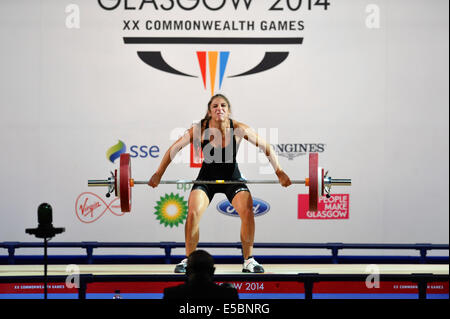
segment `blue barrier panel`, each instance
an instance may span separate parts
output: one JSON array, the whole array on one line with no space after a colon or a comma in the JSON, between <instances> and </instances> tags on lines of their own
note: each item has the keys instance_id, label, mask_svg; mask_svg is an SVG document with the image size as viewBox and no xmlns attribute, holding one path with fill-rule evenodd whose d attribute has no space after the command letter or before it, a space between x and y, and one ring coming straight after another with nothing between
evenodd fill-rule
<instances>
[{"instance_id":1,"label":"blue barrier panel","mask_svg":"<svg viewBox=\"0 0 450 319\"><path fill-rule=\"evenodd\" d=\"M300 262L341 263L369 262L388 263L449 263L449 256L428 256L428 252L434 250L449 251L449 244L430 244L426 243L406 244L389 244L327 243L254 243L254 249L321 249L331 251L331 256L317 256L303 255L279 256L278 261L275 256L258 255L259 259L276 263L296 263ZM81 248L86 250L86 256L49 256L49 263L65 263L69 262L86 264L101 263L111 263L115 261L121 263L130 263L131 259L135 263L160 263L171 264L179 261L184 256L172 256L172 250L176 248L184 248L186 244L179 242L157 242L153 243L137 242L126 243L120 242L50 242L48 248ZM8 257L0 257L0 264L25 264L38 262L40 257L36 256L16 256L16 251L21 248L43 248L45 244L38 242L2 242L0 246L8 251ZM132 256L117 255L101 256L94 256L94 250L98 248L118 248L122 249L133 248L158 248L164 251L164 255ZM420 252L415 256L339 256L339 252L343 250L410 250ZM232 248L241 250L241 242L227 243L210 242L212 243L199 243L197 248ZM221 260L225 263L231 263L240 262L239 256L222 256Z\"/></svg>"}]
</instances>

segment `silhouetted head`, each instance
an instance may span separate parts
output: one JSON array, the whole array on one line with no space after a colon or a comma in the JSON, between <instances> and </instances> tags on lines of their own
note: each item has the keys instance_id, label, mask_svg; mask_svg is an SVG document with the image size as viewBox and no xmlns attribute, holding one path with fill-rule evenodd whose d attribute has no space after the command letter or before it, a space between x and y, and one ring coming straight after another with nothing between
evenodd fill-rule
<instances>
[{"instance_id":1,"label":"silhouetted head","mask_svg":"<svg viewBox=\"0 0 450 319\"><path fill-rule=\"evenodd\" d=\"M186 274L189 276L193 275L197 276L201 276L212 277L214 274L215 269L214 264L214 260L212 256L207 252L203 250L196 250L189 255L187 263Z\"/></svg>"}]
</instances>

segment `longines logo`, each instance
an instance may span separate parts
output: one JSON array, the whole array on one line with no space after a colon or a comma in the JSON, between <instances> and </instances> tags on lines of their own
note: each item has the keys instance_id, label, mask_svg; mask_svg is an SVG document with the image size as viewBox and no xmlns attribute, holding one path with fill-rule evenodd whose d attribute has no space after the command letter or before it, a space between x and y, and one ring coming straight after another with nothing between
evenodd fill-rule
<instances>
[{"instance_id":1,"label":"longines logo","mask_svg":"<svg viewBox=\"0 0 450 319\"><path fill-rule=\"evenodd\" d=\"M296 143L288 143L286 144L272 144L272 146L279 156L285 157L291 160L299 156L305 155L308 153L324 153L326 144L322 143L308 143L304 144Z\"/></svg>"},{"instance_id":2,"label":"longines logo","mask_svg":"<svg viewBox=\"0 0 450 319\"><path fill-rule=\"evenodd\" d=\"M127 32L122 41L127 45L153 45L151 50L137 50L137 55L142 62L156 70L193 79L198 78L201 85L213 95L217 86L221 90L224 79L229 79L253 75L273 69L286 61L292 49L302 45L304 40L300 33L305 30L305 21L299 18L301 12L317 10L327 11L331 5L330 0L271 0L265 1L243 0L106 0L97 0L99 7L106 12L121 10L126 11L126 20L120 19L122 32ZM196 74L189 68L180 66L176 67L164 58L164 52L175 46L192 46L192 62L198 65ZM227 72L229 64L242 59L237 52L234 56L233 49L237 46L256 46L261 48L262 57L235 73L231 74ZM198 47L214 45L221 48L206 51ZM280 12L286 12L286 17L296 17L293 19L280 19ZM211 37L206 35L224 33L226 37ZM259 35L242 37L242 32ZM176 33L185 36L167 36ZM238 12L240 17L235 19L228 17L235 17ZM129 15L134 11L136 18ZM200 10L202 15L197 14Z\"/></svg>"}]
</instances>

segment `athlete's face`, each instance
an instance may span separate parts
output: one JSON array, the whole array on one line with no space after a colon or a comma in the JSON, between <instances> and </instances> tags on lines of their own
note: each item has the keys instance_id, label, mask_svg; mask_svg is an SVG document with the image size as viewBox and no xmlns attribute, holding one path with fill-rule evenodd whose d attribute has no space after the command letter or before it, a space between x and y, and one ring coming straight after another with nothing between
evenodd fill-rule
<instances>
[{"instance_id":1,"label":"athlete's face","mask_svg":"<svg viewBox=\"0 0 450 319\"><path fill-rule=\"evenodd\" d=\"M226 101L226 100L221 97L216 97L218 98L213 99L208 112L212 119L218 122L226 121L229 117L230 112L229 107Z\"/></svg>"}]
</instances>

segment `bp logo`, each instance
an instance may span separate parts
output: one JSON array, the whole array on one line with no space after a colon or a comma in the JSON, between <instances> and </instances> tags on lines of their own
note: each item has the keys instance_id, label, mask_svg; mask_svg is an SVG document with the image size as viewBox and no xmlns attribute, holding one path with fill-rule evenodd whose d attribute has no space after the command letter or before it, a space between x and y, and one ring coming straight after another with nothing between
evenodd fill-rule
<instances>
[{"instance_id":1,"label":"bp logo","mask_svg":"<svg viewBox=\"0 0 450 319\"><path fill-rule=\"evenodd\" d=\"M183 223L187 216L188 207L187 205L187 201L184 200L184 197L177 194L170 193L164 196L160 197L160 199L155 207L155 214L160 222L160 224L164 224L165 227L170 226L171 228L174 226L178 227L178 225Z\"/></svg>"}]
</instances>

